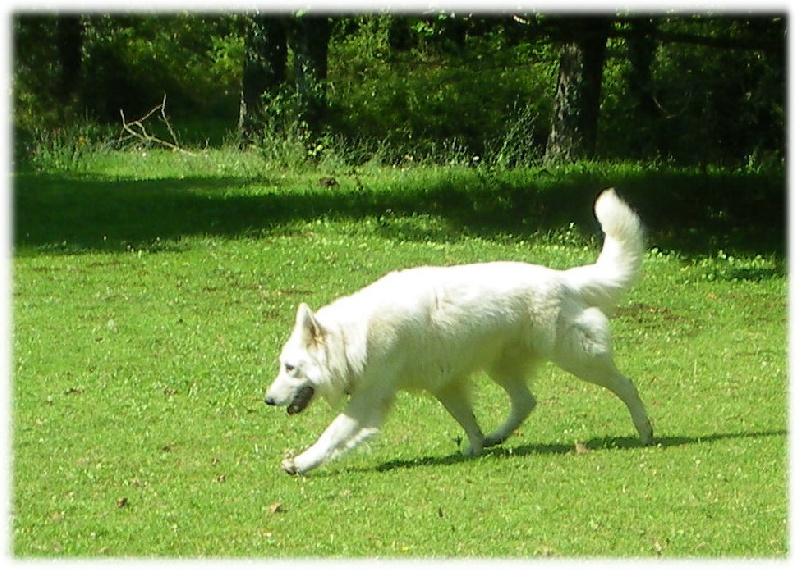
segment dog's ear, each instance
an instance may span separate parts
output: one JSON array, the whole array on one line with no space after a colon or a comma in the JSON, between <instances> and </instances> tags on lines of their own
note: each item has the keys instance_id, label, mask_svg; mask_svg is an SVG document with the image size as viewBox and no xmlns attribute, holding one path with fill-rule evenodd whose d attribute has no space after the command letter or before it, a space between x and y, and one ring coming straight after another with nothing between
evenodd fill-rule
<instances>
[{"instance_id":1,"label":"dog's ear","mask_svg":"<svg viewBox=\"0 0 800 570\"><path fill-rule=\"evenodd\" d=\"M298 307L296 319L295 327L302 332L302 337L306 344L311 344L316 342L321 339L324 333L324 329L318 321L308 305L302 302Z\"/></svg>"}]
</instances>

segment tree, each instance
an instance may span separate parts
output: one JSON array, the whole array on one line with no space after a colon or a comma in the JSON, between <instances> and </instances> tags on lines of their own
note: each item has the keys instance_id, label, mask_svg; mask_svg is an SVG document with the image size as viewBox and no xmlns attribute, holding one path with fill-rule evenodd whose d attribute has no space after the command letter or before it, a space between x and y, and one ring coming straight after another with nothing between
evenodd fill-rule
<instances>
[{"instance_id":1,"label":"tree","mask_svg":"<svg viewBox=\"0 0 800 570\"><path fill-rule=\"evenodd\" d=\"M265 111L269 101L278 95L287 78L287 43L293 51L293 71L298 120L312 133L318 132L327 120L327 100L326 89L328 44L331 33L328 17L305 15L289 17L266 15L256 15L246 19L239 126L242 144L253 142L263 130L268 122Z\"/></svg>"},{"instance_id":2,"label":"tree","mask_svg":"<svg viewBox=\"0 0 800 570\"><path fill-rule=\"evenodd\" d=\"M239 128L241 145L255 141L265 126L264 108L266 96L275 95L286 79L286 65L287 51L285 22L283 18L274 16L255 15L245 20L244 52L242 72L242 86L239 111Z\"/></svg>"},{"instance_id":3,"label":"tree","mask_svg":"<svg viewBox=\"0 0 800 570\"><path fill-rule=\"evenodd\" d=\"M56 91L57 98L62 105L68 106L73 102L79 91L81 75L83 25L81 16L76 14L60 14L57 19L56 36L57 50L59 62L59 76Z\"/></svg>"},{"instance_id":4,"label":"tree","mask_svg":"<svg viewBox=\"0 0 800 570\"><path fill-rule=\"evenodd\" d=\"M638 157L657 155L703 163L733 162L765 156L784 156L785 108L785 84L786 19L778 15L735 15L727 16L659 17L655 19L621 17L613 34L625 40L630 66L627 85L630 97L633 122L628 153Z\"/></svg>"},{"instance_id":5,"label":"tree","mask_svg":"<svg viewBox=\"0 0 800 570\"><path fill-rule=\"evenodd\" d=\"M597 123L607 39L610 31L611 18L602 17L583 17L579 18L566 18L560 28L563 35L553 113L545 154L545 162L565 162L594 156L597 132Z\"/></svg>"},{"instance_id":6,"label":"tree","mask_svg":"<svg viewBox=\"0 0 800 570\"><path fill-rule=\"evenodd\" d=\"M660 113L654 97L654 89L652 73L652 67L655 60L657 43L655 38L658 26L656 18L642 17L633 19L630 23L630 33L626 40L627 54L630 64L630 68L627 74L627 88L633 101L632 112L634 119L645 127L639 130L640 138L638 142L639 158L646 156L655 150L660 149L658 121Z\"/></svg>"},{"instance_id":7,"label":"tree","mask_svg":"<svg viewBox=\"0 0 800 570\"><path fill-rule=\"evenodd\" d=\"M296 92L298 98L300 119L306 124L310 132L315 133L321 129L327 118L327 97L326 90L328 45L331 33L330 22L326 16L306 15L298 15L291 22L289 40L294 53L294 76Z\"/></svg>"}]
</instances>

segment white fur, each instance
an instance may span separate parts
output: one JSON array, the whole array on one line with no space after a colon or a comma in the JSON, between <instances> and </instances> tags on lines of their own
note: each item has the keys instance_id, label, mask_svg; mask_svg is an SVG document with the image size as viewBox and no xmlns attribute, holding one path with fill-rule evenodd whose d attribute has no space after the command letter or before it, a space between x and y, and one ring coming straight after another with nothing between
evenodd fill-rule
<instances>
[{"instance_id":1,"label":"white fur","mask_svg":"<svg viewBox=\"0 0 800 570\"><path fill-rule=\"evenodd\" d=\"M497 262L447 267L419 267L389 274L352 295L337 300L314 313L301 303L293 332L280 354L281 371L266 393L265 402L274 405L289 405L304 386L312 385L316 393L335 403L347 394L351 397L345 408L311 448L281 464L287 473L304 473L349 450L378 431L399 390L422 389L434 394L464 429L469 440L468 455L479 454L486 447L500 444L519 426L536 405L525 381L538 362L549 360L582 379L608 388L626 404L642 442L652 442L652 427L634 385L616 369L612 356L612 345L607 314L634 281L643 256L643 232L637 215L610 188L599 196L594 210L606 235L597 263L561 271L519 262ZM468 398L468 377L482 370L506 390L511 402L511 411L506 421L494 432L485 436L476 421Z\"/></svg>"}]
</instances>

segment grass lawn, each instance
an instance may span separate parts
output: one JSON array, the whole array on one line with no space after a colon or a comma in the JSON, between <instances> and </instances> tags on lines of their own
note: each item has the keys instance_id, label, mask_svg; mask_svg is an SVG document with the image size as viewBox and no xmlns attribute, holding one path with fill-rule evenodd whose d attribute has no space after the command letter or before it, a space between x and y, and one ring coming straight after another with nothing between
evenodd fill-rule
<instances>
[{"instance_id":1,"label":"grass lawn","mask_svg":"<svg viewBox=\"0 0 800 570\"><path fill-rule=\"evenodd\" d=\"M317 558L542 557L785 558L788 554L788 464L787 287L782 210L783 179L757 175L653 171L609 164L582 170L489 172L464 168L368 169L319 173L269 172L249 155L213 154L198 157L152 152L104 154L69 172L18 172L14 178L15 248L13 266L11 551L14 557L148 557ZM653 421L657 445L641 447L623 404L609 393L576 380L552 366L544 367L532 386L540 404L516 435L478 459L466 460L459 453L460 428L432 398L422 394L401 395L378 440L304 477L288 477L278 468L284 452L309 446L337 412L320 401L299 417L263 405L262 399L300 300L316 308L391 271L409 266L512 259L563 267L592 262L600 248L591 210L593 195L611 183L639 209L650 229L653 248L645 258L642 279L623 303L613 323L619 367L635 380ZM480 376L475 383L476 412L487 432L505 417L507 401L499 389Z\"/></svg>"}]
</instances>

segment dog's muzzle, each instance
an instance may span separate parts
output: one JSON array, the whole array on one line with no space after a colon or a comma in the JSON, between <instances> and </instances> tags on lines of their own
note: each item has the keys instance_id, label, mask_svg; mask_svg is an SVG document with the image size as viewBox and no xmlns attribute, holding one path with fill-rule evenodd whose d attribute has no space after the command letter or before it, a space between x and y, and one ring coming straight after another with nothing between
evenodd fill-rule
<instances>
[{"instance_id":1,"label":"dog's muzzle","mask_svg":"<svg viewBox=\"0 0 800 570\"><path fill-rule=\"evenodd\" d=\"M287 413L291 415L299 413L306 409L314 395L315 391L312 385L308 385L301 388L287 408Z\"/></svg>"},{"instance_id":2,"label":"dog's muzzle","mask_svg":"<svg viewBox=\"0 0 800 570\"><path fill-rule=\"evenodd\" d=\"M313 398L315 391L313 385L306 385L299 389L290 403L287 408L287 413L291 415L299 413L305 410ZM283 402L278 402L274 397L267 395L264 400L265 405L274 406L284 405Z\"/></svg>"},{"instance_id":3,"label":"dog's muzzle","mask_svg":"<svg viewBox=\"0 0 800 570\"><path fill-rule=\"evenodd\" d=\"M293 400L286 409L286 413L290 415L298 414L306 409L314 396L314 387L309 385L310 386L303 386L295 395ZM264 403L269 406L273 406L277 405L274 398L268 397L264 399Z\"/></svg>"}]
</instances>

